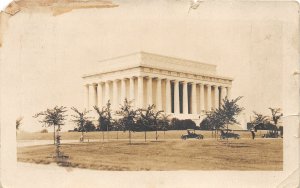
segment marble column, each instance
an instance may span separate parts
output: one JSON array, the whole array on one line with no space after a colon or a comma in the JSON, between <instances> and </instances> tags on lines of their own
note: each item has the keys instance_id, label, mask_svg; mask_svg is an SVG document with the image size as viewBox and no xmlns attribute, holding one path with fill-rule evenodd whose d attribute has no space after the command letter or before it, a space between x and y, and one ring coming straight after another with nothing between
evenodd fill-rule
<instances>
[{"instance_id":1,"label":"marble column","mask_svg":"<svg viewBox=\"0 0 300 188\"><path fill-rule=\"evenodd\" d=\"M211 103L212 99L211 94L211 85L207 84L206 87L207 85L207 109L205 110L210 111L211 111Z\"/></svg>"},{"instance_id":2,"label":"marble column","mask_svg":"<svg viewBox=\"0 0 300 188\"><path fill-rule=\"evenodd\" d=\"M174 80L174 112L175 114L179 114L180 113L179 102L179 82L178 80Z\"/></svg>"},{"instance_id":3,"label":"marble column","mask_svg":"<svg viewBox=\"0 0 300 188\"><path fill-rule=\"evenodd\" d=\"M104 107L110 99L110 90L109 81L106 81L105 84L105 96L104 105L103 103Z\"/></svg>"},{"instance_id":4,"label":"marble column","mask_svg":"<svg viewBox=\"0 0 300 188\"><path fill-rule=\"evenodd\" d=\"M183 114L188 114L188 91L187 82L185 81L182 82L183 86Z\"/></svg>"},{"instance_id":5,"label":"marble column","mask_svg":"<svg viewBox=\"0 0 300 188\"><path fill-rule=\"evenodd\" d=\"M113 83L113 97L112 106L113 110L116 110L117 109L119 104L118 99L118 80L114 80Z\"/></svg>"},{"instance_id":6,"label":"marble column","mask_svg":"<svg viewBox=\"0 0 300 188\"><path fill-rule=\"evenodd\" d=\"M227 98L230 99L231 99L231 87L227 87Z\"/></svg>"},{"instance_id":7,"label":"marble column","mask_svg":"<svg viewBox=\"0 0 300 188\"><path fill-rule=\"evenodd\" d=\"M148 77L147 84L147 103L148 105L152 105L153 104L152 95L152 77Z\"/></svg>"},{"instance_id":8,"label":"marble column","mask_svg":"<svg viewBox=\"0 0 300 188\"><path fill-rule=\"evenodd\" d=\"M171 113L171 98L172 100L171 93L171 87L170 80L168 79L166 79L166 113L169 113L167 114Z\"/></svg>"},{"instance_id":9,"label":"marble column","mask_svg":"<svg viewBox=\"0 0 300 188\"><path fill-rule=\"evenodd\" d=\"M204 110L205 105L204 107L205 102L203 101L205 101L204 98L204 85L202 84L198 85L200 86L200 95L199 93L200 99L200 115L205 109Z\"/></svg>"},{"instance_id":10,"label":"marble column","mask_svg":"<svg viewBox=\"0 0 300 188\"><path fill-rule=\"evenodd\" d=\"M159 78L157 78L157 82L156 97L156 109L158 110L162 110L162 94L161 83L161 79Z\"/></svg>"},{"instance_id":11,"label":"marble column","mask_svg":"<svg viewBox=\"0 0 300 188\"><path fill-rule=\"evenodd\" d=\"M143 93L143 89L144 91L143 86L143 78L144 77L140 76L138 78L138 102L137 107L142 108L143 108L143 96L144 98Z\"/></svg>"},{"instance_id":12,"label":"marble column","mask_svg":"<svg viewBox=\"0 0 300 188\"><path fill-rule=\"evenodd\" d=\"M214 109L220 108L219 107L219 91L218 86L214 85L213 88L214 86Z\"/></svg>"},{"instance_id":13,"label":"marble column","mask_svg":"<svg viewBox=\"0 0 300 188\"><path fill-rule=\"evenodd\" d=\"M89 107L89 84L85 84L87 85L84 85L85 91L85 107L88 111Z\"/></svg>"},{"instance_id":14,"label":"marble column","mask_svg":"<svg viewBox=\"0 0 300 188\"><path fill-rule=\"evenodd\" d=\"M97 90L97 84L93 84L92 87L93 85L93 101L92 105L94 105L91 107L96 106L98 105Z\"/></svg>"},{"instance_id":15,"label":"marble column","mask_svg":"<svg viewBox=\"0 0 300 188\"><path fill-rule=\"evenodd\" d=\"M219 87L221 88L221 102L223 105L223 99L225 99L226 95L226 88L223 86Z\"/></svg>"},{"instance_id":16,"label":"marble column","mask_svg":"<svg viewBox=\"0 0 300 188\"><path fill-rule=\"evenodd\" d=\"M135 96L134 87L134 77L132 77L131 76L129 85L130 89L129 87L130 91L129 90L130 93L129 100L132 101L132 105L135 106L135 98L134 94Z\"/></svg>"},{"instance_id":17,"label":"marble column","mask_svg":"<svg viewBox=\"0 0 300 188\"><path fill-rule=\"evenodd\" d=\"M120 103L123 104L124 100L126 97L126 79L125 78L121 80L121 86L120 97L121 95L120 99Z\"/></svg>"},{"instance_id":18,"label":"marble column","mask_svg":"<svg viewBox=\"0 0 300 188\"><path fill-rule=\"evenodd\" d=\"M192 114L197 114L197 107L196 92L196 83L193 82L192 85L192 96L191 100L192 98L191 102L192 104L191 103L192 109Z\"/></svg>"},{"instance_id":19,"label":"marble column","mask_svg":"<svg viewBox=\"0 0 300 188\"><path fill-rule=\"evenodd\" d=\"M102 95L103 91L102 84L103 83L99 82L97 88L98 102L98 106L100 109L103 105L102 97L104 97Z\"/></svg>"}]
</instances>

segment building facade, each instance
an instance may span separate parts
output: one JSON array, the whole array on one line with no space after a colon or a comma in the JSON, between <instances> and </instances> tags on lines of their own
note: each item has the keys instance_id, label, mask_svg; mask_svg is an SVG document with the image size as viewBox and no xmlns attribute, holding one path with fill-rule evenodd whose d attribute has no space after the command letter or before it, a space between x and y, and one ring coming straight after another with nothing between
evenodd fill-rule
<instances>
[{"instance_id":1,"label":"building facade","mask_svg":"<svg viewBox=\"0 0 300 188\"><path fill-rule=\"evenodd\" d=\"M220 106L222 99L226 96L230 99L232 80L234 79L216 75L216 65L208 64L192 61L143 52L136 53L100 61L101 71L83 76L85 95L85 108L90 109L95 105L101 107L105 105L109 99L112 105L112 110L117 110L126 98L133 101L134 108L144 108L155 103L156 110L163 110L164 112L180 119L191 119L195 120L207 112Z\"/></svg>"}]
</instances>

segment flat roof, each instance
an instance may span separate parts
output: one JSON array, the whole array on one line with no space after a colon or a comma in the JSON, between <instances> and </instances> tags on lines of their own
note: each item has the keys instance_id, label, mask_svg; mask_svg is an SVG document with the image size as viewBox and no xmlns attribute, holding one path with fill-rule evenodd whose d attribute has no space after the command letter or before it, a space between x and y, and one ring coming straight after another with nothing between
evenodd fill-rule
<instances>
[{"instance_id":1,"label":"flat roof","mask_svg":"<svg viewBox=\"0 0 300 188\"><path fill-rule=\"evenodd\" d=\"M183 72L200 75L204 74L207 75L216 75L216 65L199 62L196 61L162 55L151 53L140 51L142 52L137 52L125 55L115 57L101 60L97 62L99 62L99 71L91 74L86 74L82 77L87 77L104 73L111 72L138 67L145 67L172 71Z\"/></svg>"}]
</instances>

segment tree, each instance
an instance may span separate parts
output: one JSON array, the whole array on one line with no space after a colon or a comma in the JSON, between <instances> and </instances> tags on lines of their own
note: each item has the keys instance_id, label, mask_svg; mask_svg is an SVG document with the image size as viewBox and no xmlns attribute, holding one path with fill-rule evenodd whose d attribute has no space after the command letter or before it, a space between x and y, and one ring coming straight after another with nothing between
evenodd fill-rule
<instances>
[{"instance_id":1,"label":"tree","mask_svg":"<svg viewBox=\"0 0 300 188\"><path fill-rule=\"evenodd\" d=\"M281 109L279 108L269 108L271 111L272 117L271 117L273 122L276 127L277 127L278 122L283 115L283 113L281 113Z\"/></svg>"},{"instance_id":2,"label":"tree","mask_svg":"<svg viewBox=\"0 0 300 188\"><path fill-rule=\"evenodd\" d=\"M55 126L59 127L57 129L58 133L59 132L62 125L64 125L64 122L67 115L64 114L67 112L66 107L62 106L60 107L56 106L52 109L48 109L45 111L43 111L34 115L33 117L35 118L39 118L40 116L42 119L38 121L44 125L42 126L48 127L53 126L54 128L54 146L55 144L55 138L56 140L55 131ZM57 135L57 139L61 136Z\"/></svg>"},{"instance_id":3,"label":"tree","mask_svg":"<svg viewBox=\"0 0 300 188\"><path fill-rule=\"evenodd\" d=\"M239 106L237 103L242 97L241 96L239 97L235 98L237 99L229 100L226 96L223 100L221 107L215 110L217 121L217 128L224 128L226 125L228 131L228 125L233 124L239 124L239 123L236 118L244 109L244 108Z\"/></svg>"},{"instance_id":4,"label":"tree","mask_svg":"<svg viewBox=\"0 0 300 188\"><path fill-rule=\"evenodd\" d=\"M163 113L159 118L159 123L160 127L164 132L164 140L165 138L165 131L169 129L170 125L170 118L169 120L170 115L168 115L165 113Z\"/></svg>"},{"instance_id":5,"label":"tree","mask_svg":"<svg viewBox=\"0 0 300 188\"><path fill-rule=\"evenodd\" d=\"M252 126L256 129L260 126L261 128L262 126L265 127L265 125L269 123L269 117L262 114L256 113L258 112L253 111L254 115L254 117L253 121L251 121Z\"/></svg>"},{"instance_id":6,"label":"tree","mask_svg":"<svg viewBox=\"0 0 300 188\"><path fill-rule=\"evenodd\" d=\"M213 129L218 130L225 127L226 126L228 132L228 125L233 124L239 124L239 123L236 118L244 109L244 108L239 106L237 103L242 97L238 97L235 99L229 100L226 96L225 99L224 98L221 106L210 113L207 114L207 122Z\"/></svg>"},{"instance_id":7,"label":"tree","mask_svg":"<svg viewBox=\"0 0 300 188\"><path fill-rule=\"evenodd\" d=\"M77 109L74 107L70 108L75 112L75 115L70 115L74 118L71 121L75 123L78 129L78 131L80 131L82 135L81 134L81 139L80 139L83 143L84 141L84 132L86 131L85 126L87 122L92 118L87 116L89 112L89 111L85 109L83 110L85 111L81 112Z\"/></svg>"},{"instance_id":8,"label":"tree","mask_svg":"<svg viewBox=\"0 0 300 188\"><path fill-rule=\"evenodd\" d=\"M134 131L135 131L135 127L137 118L138 110L134 110L132 107L132 101L129 101L125 98L123 105L121 105L120 110L115 113L122 118L119 119L119 123L123 130L124 131L128 131L129 133L129 142L131 145L131 132Z\"/></svg>"},{"instance_id":9,"label":"tree","mask_svg":"<svg viewBox=\"0 0 300 188\"><path fill-rule=\"evenodd\" d=\"M102 131L102 137L104 141L104 131L106 130L108 135L110 129L112 128L112 122L113 120L111 114L111 104L109 99L107 103L100 111L100 108L96 106L93 107L98 115L98 130L101 131Z\"/></svg>"},{"instance_id":10,"label":"tree","mask_svg":"<svg viewBox=\"0 0 300 188\"><path fill-rule=\"evenodd\" d=\"M87 132L91 132L96 130L96 128L92 121L88 120L87 120L84 126L85 131Z\"/></svg>"},{"instance_id":11,"label":"tree","mask_svg":"<svg viewBox=\"0 0 300 188\"><path fill-rule=\"evenodd\" d=\"M97 128L100 132L102 129L102 138L104 142L104 127L106 123L105 124L106 120L106 112L105 107L102 107L101 111L99 108L100 107L94 106L94 108L98 115L98 126Z\"/></svg>"},{"instance_id":12,"label":"tree","mask_svg":"<svg viewBox=\"0 0 300 188\"><path fill-rule=\"evenodd\" d=\"M274 124L274 129L273 127L272 132L278 134L278 128L277 126L278 122L283 115L283 113L281 113L281 109L279 108L269 108L271 111L272 118L271 116L271 118Z\"/></svg>"},{"instance_id":13,"label":"tree","mask_svg":"<svg viewBox=\"0 0 300 188\"><path fill-rule=\"evenodd\" d=\"M159 127L158 126L158 122L159 118L164 111L156 111L155 113L154 111L153 118L153 125L155 129L156 133L156 139L155 137L156 141L158 139L158 135L157 132Z\"/></svg>"},{"instance_id":14,"label":"tree","mask_svg":"<svg viewBox=\"0 0 300 188\"><path fill-rule=\"evenodd\" d=\"M154 122L154 111L155 105L153 104L151 105L150 105L145 109L141 109L143 108L138 109L137 125L138 125L142 126L139 128L142 130L144 130L144 135L145 141L146 143L147 131L148 130L149 130L153 124Z\"/></svg>"}]
</instances>

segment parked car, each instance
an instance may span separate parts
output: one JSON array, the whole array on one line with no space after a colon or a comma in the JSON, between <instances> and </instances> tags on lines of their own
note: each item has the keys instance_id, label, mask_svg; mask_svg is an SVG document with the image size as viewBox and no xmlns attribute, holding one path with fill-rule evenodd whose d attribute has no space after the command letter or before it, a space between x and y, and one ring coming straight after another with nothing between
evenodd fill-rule
<instances>
[{"instance_id":1,"label":"parked car","mask_svg":"<svg viewBox=\"0 0 300 188\"><path fill-rule=\"evenodd\" d=\"M186 135L182 135L181 138L182 139L184 140L192 138L201 139L205 138L204 137L204 136L200 134L196 134L194 129L187 129L187 134Z\"/></svg>"},{"instance_id":2,"label":"parked car","mask_svg":"<svg viewBox=\"0 0 300 188\"><path fill-rule=\"evenodd\" d=\"M240 139L240 135L235 133L231 132L231 130L227 130L225 133L224 130L221 130L220 140L221 139L225 139L229 138Z\"/></svg>"}]
</instances>

